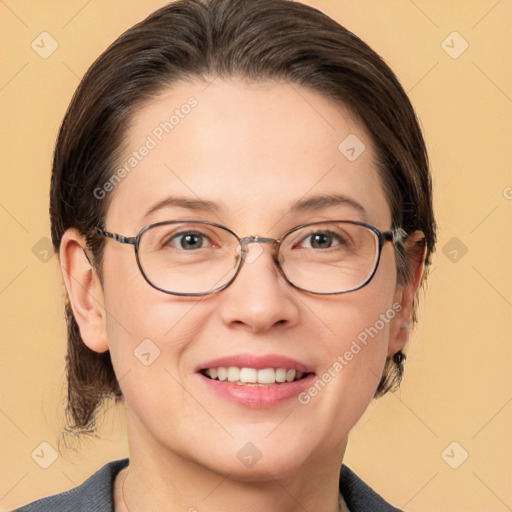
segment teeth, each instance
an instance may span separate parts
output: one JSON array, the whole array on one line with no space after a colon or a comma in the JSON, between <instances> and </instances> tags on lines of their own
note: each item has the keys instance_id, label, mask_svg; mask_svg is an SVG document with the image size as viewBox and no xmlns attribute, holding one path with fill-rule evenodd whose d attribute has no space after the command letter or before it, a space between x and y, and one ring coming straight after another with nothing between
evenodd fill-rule
<instances>
[{"instance_id":1,"label":"teeth","mask_svg":"<svg viewBox=\"0 0 512 512\"><path fill-rule=\"evenodd\" d=\"M275 380L278 382L282 383L286 381L286 377L287 373L286 369L282 368L280 368L275 371Z\"/></svg>"},{"instance_id":2,"label":"teeth","mask_svg":"<svg viewBox=\"0 0 512 512\"><path fill-rule=\"evenodd\" d=\"M257 379L255 378L254 382L257 380L258 383L263 384L274 384L276 381L276 372L273 368L270 368L266 369L258 370L258 371L254 373L257 373Z\"/></svg>"},{"instance_id":3,"label":"teeth","mask_svg":"<svg viewBox=\"0 0 512 512\"><path fill-rule=\"evenodd\" d=\"M242 368L239 372L239 381L245 383L261 383L259 380L258 370L250 368Z\"/></svg>"},{"instance_id":4,"label":"teeth","mask_svg":"<svg viewBox=\"0 0 512 512\"><path fill-rule=\"evenodd\" d=\"M279 368L275 369L273 368L257 369L245 367L241 368L235 367L219 367L205 370L204 373L212 379L222 381L226 381L242 384L265 384L269 385L277 383L291 382L295 380L300 380L305 375L304 372L297 371L293 369Z\"/></svg>"},{"instance_id":5,"label":"teeth","mask_svg":"<svg viewBox=\"0 0 512 512\"><path fill-rule=\"evenodd\" d=\"M230 367L228 368L227 369L227 380L230 382L235 382L239 380L240 376L240 369L236 367Z\"/></svg>"}]
</instances>

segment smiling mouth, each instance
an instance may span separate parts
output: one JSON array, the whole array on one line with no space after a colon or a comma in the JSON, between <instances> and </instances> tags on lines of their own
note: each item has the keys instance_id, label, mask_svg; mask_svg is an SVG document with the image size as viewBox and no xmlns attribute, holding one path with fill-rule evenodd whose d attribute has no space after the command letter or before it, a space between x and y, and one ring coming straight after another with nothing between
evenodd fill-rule
<instances>
[{"instance_id":1,"label":"smiling mouth","mask_svg":"<svg viewBox=\"0 0 512 512\"><path fill-rule=\"evenodd\" d=\"M214 368L201 369L199 373L209 379L223 382L225 381L240 385L250 385L269 386L278 384L284 384L301 380L312 374L285 368L271 368L259 369L244 367L218 367Z\"/></svg>"}]
</instances>

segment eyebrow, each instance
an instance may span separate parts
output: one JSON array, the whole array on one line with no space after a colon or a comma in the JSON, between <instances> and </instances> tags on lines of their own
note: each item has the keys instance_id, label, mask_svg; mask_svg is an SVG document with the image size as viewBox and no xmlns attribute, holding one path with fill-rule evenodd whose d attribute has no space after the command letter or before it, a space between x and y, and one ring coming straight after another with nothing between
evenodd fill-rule
<instances>
[{"instance_id":1,"label":"eyebrow","mask_svg":"<svg viewBox=\"0 0 512 512\"><path fill-rule=\"evenodd\" d=\"M317 195L297 201L290 207L290 213L319 210L342 204L349 206L360 212L365 220L367 217L366 210L360 203L348 197L341 195L330 194L328 195ZM170 196L156 203L149 208L142 217L143 220L158 210L168 207L179 207L196 211L217 213L221 211L220 207L217 203L207 200L197 199L175 196Z\"/></svg>"},{"instance_id":2,"label":"eyebrow","mask_svg":"<svg viewBox=\"0 0 512 512\"><path fill-rule=\"evenodd\" d=\"M216 212L220 211L220 207L214 202L206 200L189 198L174 196L170 196L154 204L146 211L142 217L143 220L155 212L166 207L178 207L185 208L190 210Z\"/></svg>"},{"instance_id":3,"label":"eyebrow","mask_svg":"<svg viewBox=\"0 0 512 512\"><path fill-rule=\"evenodd\" d=\"M317 195L304 199L299 200L292 205L290 212L311 211L319 210L342 204L350 206L359 212L363 216L363 220L367 218L367 213L364 207L356 201L346 196L333 194L327 195Z\"/></svg>"}]
</instances>

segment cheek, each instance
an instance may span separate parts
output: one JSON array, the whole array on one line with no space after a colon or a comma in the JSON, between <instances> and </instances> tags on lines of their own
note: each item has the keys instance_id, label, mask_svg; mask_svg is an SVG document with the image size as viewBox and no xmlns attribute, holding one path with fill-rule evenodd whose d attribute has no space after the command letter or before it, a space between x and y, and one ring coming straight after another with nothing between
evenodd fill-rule
<instances>
[{"instance_id":1,"label":"cheek","mask_svg":"<svg viewBox=\"0 0 512 512\"><path fill-rule=\"evenodd\" d=\"M389 298L382 296L380 301L378 296L368 303L362 302L347 304L338 313L334 334L328 344L328 366L324 371L333 376L332 382L338 381L338 385L351 394L368 393L373 396L372 388L377 386L385 362L389 338L390 324L395 313ZM325 375L325 380L329 380L329 376Z\"/></svg>"},{"instance_id":2,"label":"cheek","mask_svg":"<svg viewBox=\"0 0 512 512\"><path fill-rule=\"evenodd\" d=\"M181 423L167 423L165 419L179 417L185 422L196 413L194 403L184 398L181 383L184 383L187 369L184 365L186 359L185 354L192 340L197 339L202 325L200 308L194 307L194 303L169 297L154 289L144 282L140 287L138 283L133 282L119 293L105 293L106 301L109 305L108 336L112 363L124 397L124 403L149 430L154 430L156 426L165 424L166 435L178 435Z\"/></svg>"},{"instance_id":3,"label":"cheek","mask_svg":"<svg viewBox=\"0 0 512 512\"><path fill-rule=\"evenodd\" d=\"M110 350L113 358L124 366L137 367L137 362L141 363L140 353L151 352L150 360L158 359L168 365L175 366L180 360L179 356L189 342L197 337L203 323L200 312L201 308L197 308L197 299L194 303L189 299L182 299L166 295L159 291L152 288L145 281L140 287L139 283L125 286L120 294L105 292L105 303L107 312L107 330Z\"/></svg>"},{"instance_id":4,"label":"cheek","mask_svg":"<svg viewBox=\"0 0 512 512\"><path fill-rule=\"evenodd\" d=\"M196 307L198 301L165 294L151 287L145 280L138 269L134 255L132 262L126 255L114 257L110 255L104 261L104 292L107 335L114 368L119 379L129 371L135 376L141 375L142 383L148 379L148 367L175 367L180 360L180 356L188 341L196 336L203 323L199 317L201 308Z\"/></svg>"},{"instance_id":5,"label":"cheek","mask_svg":"<svg viewBox=\"0 0 512 512\"><path fill-rule=\"evenodd\" d=\"M341 297L334 302L326 303L323 320L329 327L330 334L323 339L323 348L326 352L327 356L321 373L314 384L303 397L304 403L318 401L320 407L325 407L336 415L340 410L351 411L351 418L356 420L364 411L371 400L379 383L386 359L390 332L390 328L400 306L393 303L395 293L396 279L393 258L383 258L382 264L373 279L366 287ZM319 400L315 397L325 395Z\"/></svg>"},{"instance_id":6,"label":"cheek","mask_svg":"<svg viewBox=\"0 0 512 512\"><path fill-rule=\"evenodd\" d=\"M189 427L199 423L207 429L217 432L218 424L202 410L186 391L189 383L187 376L190 372L191 364L187 352L200 337L207 321L207 305L196 299L180 298L165 294L153 288L143 280L134 278L121 288L114 286L105 289L105 301L109 310L108 323L108 336L112 362L131 420L144 428L136 432L148 431L163 444L171 446L177 451L181 448L178 440L182 440L188 427L191 431L187 436L189 443L193 438L199 447L204 441L204 432Z\"/></svg>"}]
</instances>

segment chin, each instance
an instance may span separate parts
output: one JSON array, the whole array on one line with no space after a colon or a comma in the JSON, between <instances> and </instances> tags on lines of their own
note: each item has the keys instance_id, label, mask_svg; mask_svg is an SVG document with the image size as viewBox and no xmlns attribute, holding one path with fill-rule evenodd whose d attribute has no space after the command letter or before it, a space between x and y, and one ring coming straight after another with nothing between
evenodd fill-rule
<instances>
[{"instance_id":1,"label":"chin","mask_svg":"<svg viewBox=\"0 0 512 512\"><path fill-rule=\"evenodd\" d=\"M270 457L266 457L262 456L252 467L246 466L237 459L234 459L219 471L222 474L229 474L230 479L241 482L268 482L270 481L291 478L304 468L305 461L297 458L296 455L291 454L283 460L282 456Z\"/></svg>"},{"instance_id":2,"label":"chin","mask_svg":"<svg viewBox=\"0 0 512 512\"><path fill-rule=\"evenodd\" d=\"M292 443L290 438L287 444L281 435L273 440L269 439L264 440L263 435L253 442L249 441L250 435L245 435L243 441L237 440L232 440L223 447L219 445L209 448L205 446L197 455L196 461L211 470L221 474L228 475L234 480L244 482L254 482L259 481L263 482L291 477L308 465L313 454L319 451L313 447L307 449L304 445L304 439ZM207 461L204 457L204 453L210 453Z\"/></svg>"}]
</instances>

